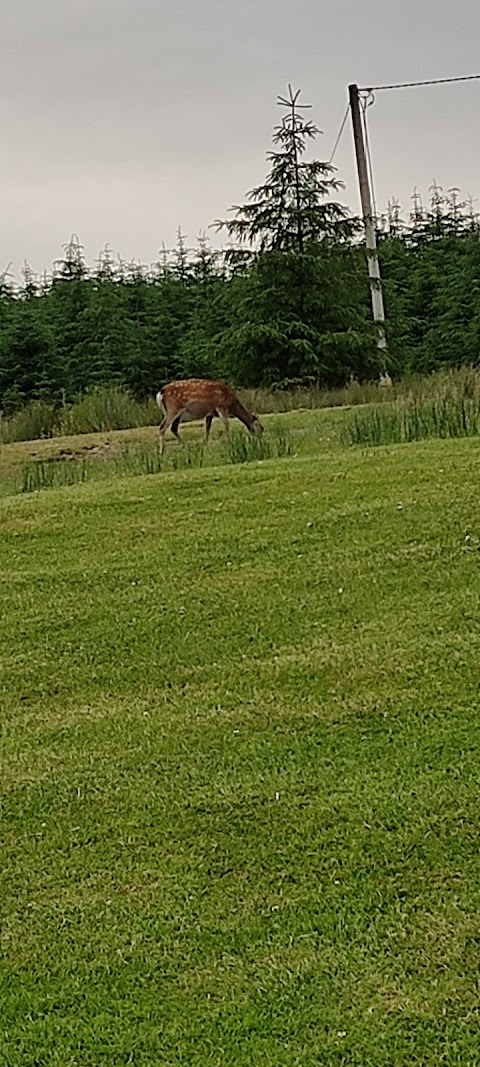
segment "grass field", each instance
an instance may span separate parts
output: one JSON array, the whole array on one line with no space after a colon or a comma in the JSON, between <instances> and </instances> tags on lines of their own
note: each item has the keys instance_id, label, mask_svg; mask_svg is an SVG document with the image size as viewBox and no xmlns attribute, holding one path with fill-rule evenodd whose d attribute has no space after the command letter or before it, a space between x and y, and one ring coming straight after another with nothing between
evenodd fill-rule
<instances>
[{"instance_id":1,"label":"grass field","mask_svg":"<svg viewBox=\"0 0 480 1067\"><path fill-rule=\"evenodd\" d=\"M336 431L343 412L285 415L298 448L283 459L99 481L0 500L2 801L3 844L0 1064L4 1067L202 1067L344 1067L473 1067L480 1064L480 855L479 439L437 440L365 450L342 447ZM18 466L42 444L5 446L0 457L6 488Z\"/></svg>"}]
</instances>

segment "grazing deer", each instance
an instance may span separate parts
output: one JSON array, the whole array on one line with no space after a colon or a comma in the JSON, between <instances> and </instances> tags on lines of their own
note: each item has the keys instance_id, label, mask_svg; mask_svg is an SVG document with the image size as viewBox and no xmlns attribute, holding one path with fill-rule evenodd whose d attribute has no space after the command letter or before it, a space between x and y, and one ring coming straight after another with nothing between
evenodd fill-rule
<instances>
[{"instance_id":1,"label":"grazing deer","mask_svg":"<svg viewBox=\"0 0 480 1067\"><path fill-rule=\"evenodd\" d=\"M165 414L160 430L161 452L163 452L165 433L170 428L180 442L178 428L181 421L186 420L205 418L206 444L208 441L213 417L219 417L228 433L229 425L228 420L230 416L238 418L252 434L262 434L263 428L257 416L250 413L242 404L232 389L225 382L202 379L188 379L173 382L164 386L157 394L156 399L159 406L163 406Z\"/></svg>"}]
</instances>

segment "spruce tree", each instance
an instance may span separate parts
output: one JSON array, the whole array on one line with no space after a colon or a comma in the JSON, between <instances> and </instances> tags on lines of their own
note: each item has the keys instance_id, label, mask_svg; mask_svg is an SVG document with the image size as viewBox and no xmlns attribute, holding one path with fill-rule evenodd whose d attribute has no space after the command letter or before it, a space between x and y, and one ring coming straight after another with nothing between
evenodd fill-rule
<instances>
[{"instance_id":1,"label":"spruce tree","mask_svg":"<svg viewBox=\"0 0 480 1067\"><path fill-rule=\"evenodd\" d=\"M274 129L273 138L274 149L267 154L270 170L264 182L247 193L248 202L233 208L235 218L217 222L217 228L226 230L230 236L261 251L269 250L305 252L310 242L328 238L339 240L352 233L352 223L347 209L335 200L326 199L344 187L342 182L335 177L335 168L329 163L304 158L308 146L322 131L301 113L312 106L299 103L300 90L294 91L289 84L287 97L279 97L277 103L288 109Z\"/></svg>"},{"instance_id":2,"label":"spruce tree","mask_svg":"<svg viewBox=\"0 0 480 1067\"><path fill-rule=\"evenodd\" d=\"M343 186L330 163L304 158L309 147L321 130L302 113L310 106L299 104L300 91L288 86L288 97L279 97L278 104L287 109L273 131L274 148L267 156L271 168L264 182L247 193L247 202L234 208L234 219L216 223L240 244L227 254L236 266L232 295L238 298L233 324L223 339L226 360L236 366L236 381L256 384L315 382L339 385L353 374L363 376L372 372L374 363L367 321L366 284L361 273L361 266L350 245L358 223L349 216L348 209L332 198ZM251 249L251 260L245 269L244 248Z\"/></svg>"}]
</instances>

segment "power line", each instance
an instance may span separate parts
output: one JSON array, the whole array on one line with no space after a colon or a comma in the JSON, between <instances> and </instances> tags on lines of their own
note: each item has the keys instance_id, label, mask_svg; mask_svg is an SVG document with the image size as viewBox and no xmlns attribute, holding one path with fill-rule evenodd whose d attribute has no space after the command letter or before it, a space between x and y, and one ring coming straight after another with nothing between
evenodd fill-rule
<instances>
[{"instance_id":1,"label":"power line","mask_svg":"<svg viewBox=\"0 0 480 1067\"><path fill-rule=\"evenodd\" d=\"M480 80L480 74L435 79L393 84L365 87L358 91L370 92L393 89L397 89L422 86L442 84Z\"/></svg>"},{"instance_id":2,"label":"power line","mask_svg":"<svg viewBox=\"0 0 480 1067\"><path fill-rule=\"evenodd\" d=\"M473 74L475 75L459 76L401 83L397 83L367 87L361 87L358 91L364 93L370 93L377 91L434 85L445 84L449 84L476 80L480 80L480 74ZM347 105L346 111L344 116L328 163L332 164L335 155L341 139L349 113L349 105Z\"/></svg>"},{"instance_id":3,"label":"power line","mask_svg":"<svg viewBox=\"0 0 480 1067\"><path fill-rule=\"evenodd\" d=\"M348 104L340 127L339 132L336 139L334 147L329 160L329 165L331 165L342 136L348 116L350 108Z\"/></svg>"},{"instance_id":4,"label":"power line","mask_svg":"<svg viewBox=\"0 0 480 1067\"><path fill-rule=\"evenodd\" d=\"M373 171L368 132L366 113L368 105L373 103L373 96L370 102L367 96L362 101L362 120L364 135L369 176L370 186L372 194L372 198L373 214L375 219L377 214L375 192L373 178Z\"/></svg>"}]
</instances>

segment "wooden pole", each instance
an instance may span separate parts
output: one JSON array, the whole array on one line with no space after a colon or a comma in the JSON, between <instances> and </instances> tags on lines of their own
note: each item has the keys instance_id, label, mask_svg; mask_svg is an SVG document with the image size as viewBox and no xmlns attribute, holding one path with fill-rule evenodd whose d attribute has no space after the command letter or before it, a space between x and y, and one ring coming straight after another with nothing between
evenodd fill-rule
<instances>
[{"instance_id":1,"label":"wooden pole","mask_svg":"<svg viewBox=\"0 0 480 1067\"><path fill-rule=\"evenodd\" d=\"M349 97L352 119L354 141L360 190L361 205L365 231L367 254L368 271L370 282L373 316L378 332L377 346L380 351L385 354L387 347L385 329L385 317L375 229L363 134L360 112L358 85L352 83L349 87Z\"/></svg>"}]
</instances>

